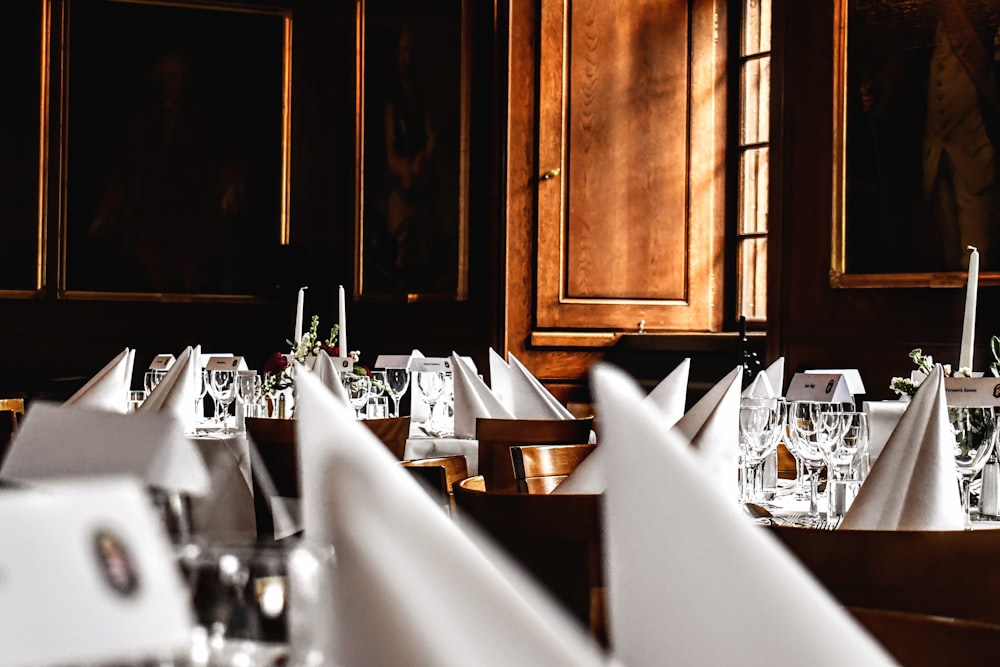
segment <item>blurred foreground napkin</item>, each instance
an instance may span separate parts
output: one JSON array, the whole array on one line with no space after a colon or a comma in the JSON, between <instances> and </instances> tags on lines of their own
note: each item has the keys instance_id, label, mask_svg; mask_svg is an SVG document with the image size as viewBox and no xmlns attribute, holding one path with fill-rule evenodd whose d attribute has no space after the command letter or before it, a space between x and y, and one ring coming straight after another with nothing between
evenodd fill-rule
<instances>
[{"instance_id":1,"label":"blurred foreground napkin","mask_svg":"<svg viewBox=\"0 0 1000 667\"><path fill-rule=\"evenodd\" d=\"M155 413L120 415L71 406L34 402L11 445L0 472L2 478L21 481L38 481L72 477L88 477L98 475L131 475L148 485L167 490L205 496L209 490L209 477L203 460L196 447L184 434L180 423L167 414Z\"/></svg>"},{"instance_id":2,"label":"blurred foreground napkin","mask_svg":"<svg viewBox=\"0 0 1000 667\"><path fill-rule=\"evenodd\" d=\"M324 352L320 352L316 357L312 366L312 369L316 376L327 389L347 406L350 406L350 400L346 390L342 383L340 374L335 365L332 358Z\"/></svg>"},{"instance_id":3,"label":"blurred foreground napkin","mask_svg":"<svg viewBox=\"0 0 1000 667\"><path fill-rule=\"evenodd\" d=\"M948 417L943 370L939 364L921 385L906 409L840 525L839 529L884 530L962 530L965 523L957 481L954 453L956 442Z\"/></svg>"},{"instance_id":4,"label":"blurred foreground napkin","mask_svg":"<svg viewBox=\"0 0 1000 667\"><path fill-rule=\"evenodd\" d=\"M303 474L302 495L305 536L311 541L332 541L336 552L334 592L324 598L333 608L335 632L327 632L332 642L325 664L362 665L427 665L464 667L468 665L605 665L602 654L574 621L492 547L474 543L399 464L369 430L341 410L334 399L308 371L298 378L297 431Z\"/></svg>"},{"instance_id":5,"label":"blurred foreground napkin","mask_svg":"<svg viewBox=\"0 0 1000 667\"><path fill-rule=\"evenodd\" d=\"M126 348L114 358L66 401L64 405L73 405L123 414L128 413L128 395L131 385L135 351Z\"/></svg>"},{"instance_id":6,"label":"blurred foreground napkin","mask_svg":"<svg viewBox=\"0 0 1000 667\"><path fill-rule=\"evenodd\" d=\"M510 373L511 392L514 409L514 416L518 419L573 419L574 417L517 358L512 353L508 353Z\"/></svg>"},{"instance_id":7,"label":"blurred foreground napkin","mask_svg":"<svg viewBox=\"0 0 1000 667\"><path fill-rule=\"evenodd\" d=\"M664 428L660 414L641 398L641 390L623 371L599 362L590 374L602 424L602 447L606 448L605 541L609 627L616 658L629 667L648 667L663 665L751 665L765 667L817 664L842 665L894 665L883 650L776 540L749 521L731 498L723 498L714 490L715 481L705 475L703 462ZM780 642L773 634L780 627Z\"/></svg>"},{"instance_id":8,"label":"blurred foreground napkin","mask_svg":"<svg viewBox=\"0 0 1000 667\"><path fill-rule=\"evenodd\" d=\"M138 408L137 413L161 412L172 415L183 427L186 433L194 432L197 420L196 401L198 397L197 373L201 373L200 345L195 348L188 346L178 357L167 373L160 381L146 400Z\"/></svg>"},{"instance_id":9,"label":"blurred foreground napkin","mask_svg":"<svg viewBox=\"0 0 1000 667\"><path fill-rule=\"evenodd\" d=\"M454 435L459 438L474 438L476 434L476 418L499 418L512 419L514 416L464 359L454 352L451 357L453 368L454 412Z\"/></svg>"},{"instance_id":10,"label":"blurred foreground napkin","mask_svg":"<svg viewBox=\"0 0 1000 667\"><path fill-rule=\"evenodd\" d=\"M739 382L742 370L738 366L712 388L674 424L673 415L656 410L664 430L670 430L675 442L683 442L694 448L702 466L716 479L720 493L727 497L735 495L739 429ZM600 451L605 447L600 447L588 457L552 493L602 493L606 485L601 469L607 454ZM662 382L661 386L669 380L679 387L681 379L687 381L687 366L683 363ZM643 402L658 405L647 397Z\"/></svg>"}]
</instances>

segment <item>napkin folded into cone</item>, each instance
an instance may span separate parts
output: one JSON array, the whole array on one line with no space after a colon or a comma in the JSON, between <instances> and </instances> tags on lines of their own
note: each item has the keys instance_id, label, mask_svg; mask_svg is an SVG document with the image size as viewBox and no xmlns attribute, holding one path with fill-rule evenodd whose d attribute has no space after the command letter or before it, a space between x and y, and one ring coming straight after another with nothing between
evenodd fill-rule
<instances>
[{"instance_id":1,"label":"napkin folded into cone","mask_svg":"<svg viewBox=\"0 0 1000 667\"><path fill-rule=\"evenodd\" d=\"M942 366L938 365L920 386L885 445L839 527L846 530L963 530L965 523L957 481L954 453L956 441L949 421Z\"/></svg>"},{"instance_id":2,"label":"napkin folded into cone","mask_svg":"<svg viewBox=\"0 0 1000 667\"><path fill-rule=\"evenodd\" d=\"M459 438L474 438L476 434L476 418L498 418L513 419L513 415L464 359L454 352L451 357L453 369L454 411L454 435Z\"/></svg>"},{"instance_id":3,"label":"napkin folded into cone","mask_svg":"<svg viewBox=\"0 0 1000 667\"><path fill-rule=\"evenodd\" d=\"M66 401L64 405L69 405L123 414L128 412L128 395L131 385L135 351L126 347Z\"/></svg>"},{"instance_id":4,"label":"napkin folded into cone","mask_svg":"<svg viewBox=\"0 0 1000 667\"><path fill-rule=\"evenodd\" d=\"M470 665L604 665L605 657L579 626L493 547L475 542L445 513L364 426L336 408L336 400L307 371L298 377L297 429L302 477L303 520L306 540L333 543L337 559L332 571L334 594L323 596L316 604L334 606L314 614L311 620L328 618L333 627L318 628L315 634L330 637L324 664L363 665L436 665L444 667Z\"/></svg>"},{"instance_id":5,"label":"napkin folded into cone","mask_svg":"<svg viewBox=\"0 0 1000 667\"><path fill-rule=\"evenodd\" d=\"M724 378L715 385L686 413L675 423L670 421L671 417L657 411L664 429L670 429L675 442L684 442L694 449L702 465L715 479L721 495L727 497L734 496L738 454L740 385L742 368L737 366ZM552 493L601 493L606 488L601 469L607 454L602 454L603 444L573 471ZM686 370L681 376L686 380Z\"/></svg>"},{"instance_id":6,"label":"napkin folded into cone","mask_svg":"<svg viewBox=\"0 0 1000 667\"><path fill-rule=\"evenodd\" d=\"M510 365L490 346L489 352L490 386L492 391L508 411L513 414L514 408L512 394L512 385L510 375Z\"/></svg>"},{"instance_id":7,"label":"napkin folded into cone","mask_svg":"<svg viewBox=\"0 0 1000 667\"><path fill-rule=\"evenodd\" d=\"M668 663L680 665L749 665L760 666L821 664L842 665L892 665L892 659L776 540L744 517L731 497L722 497L714 487L717 481L707 476L701 459L666 429L656 409L641 399L641 389L623 371L599 362L590 374L601 421L607 486L605 494L604 535L610 638L617 660L630 667L652 667ZM781 641L775 641L774 628L781 628Z\"/></svg>"},{"instance_id":8,"label":"napkin folded into cone","mask_svg":"<svg viewBox=\"0 0 1000 667\"><path fill-rule=\"evenodd\" d=\"M350 400L346 390L342 383L340 374L335 365L332 358L324 352L320 352L315 358L312 363L311 369L323 385L335 396L343 402L345 406L350 406Z\"/></svg>"},{"instance_id":9,"label":"napkin folded into cone","mask_svg":"<svg viewBox=\"0 0 1000 667\"><path fill-rule=\"evenodd\" d=\"M198 373L202 372L200 357L200 345L195 348L188 346L179 356L145 401L138 408L137 413L149 413L156 412L170 414L181 424L187 434L193 432L196 425L196 401L198 397Z\"/></svg>"},{"instance_id":10,"label":"napkin folded into cone","mask_svg":"<svg viewBox=\"0 0 1000 667\"><path fill-rule=\"evenodd\" d=\"M572 413L550 393L536 377L512 354L508 353L510 373L511 392L514 409L514 416L518 419L574 419Z\"/></svg>"},{"instance_id":11,"label":"napkin folded into cone","mask_svg":"<svg viewBox=\"0 0 1000 667\"><path fill-rule=\"evenodd\" d=\"M783 396L784 357L780 357L765 369L759 372L743 392L741 397L748 398L777 398Z\"/></svg>"},{"instance_id":12,"label":"napkin folded into cone","mask_svg":"<svg viewBox=\"0 0 1000 667\"><path fill-rule=\"evenodd\" d=\"M194 444L184 436L182 426L168 414L151 412L122 415L69 406L35 402L28 411L0 471L0 478L29 482L102 475L127 475L137 478L144 483L164 490L206 495L210 490L210 479L203 460Z\"/></svg>"}]
</instances>

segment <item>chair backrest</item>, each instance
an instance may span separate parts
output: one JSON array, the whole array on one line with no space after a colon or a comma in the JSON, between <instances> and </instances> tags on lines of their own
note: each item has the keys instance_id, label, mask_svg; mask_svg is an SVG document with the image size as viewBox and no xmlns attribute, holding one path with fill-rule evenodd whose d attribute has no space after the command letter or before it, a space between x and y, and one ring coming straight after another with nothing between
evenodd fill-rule
<instances>
[{"instance_id":1,"label":"chair backrest","mask_svg":"<svg viewBox=\"0 0 1000 667\"><path fill-rule=\"evenodd\" d=\"M447 456L402 461L401 464L417 477L430 484L437 500L450 511L453 507L452 490L454 484L469 477L467 461L464 455Z\"/></svg>"},{"instance_id":2,"label":"chair backrest","mask_svg":"<svg viewBox=\"0 0 1000 667\"><path fill-rule=\"evenodd\" d=\"M0 412L11 412L13 424L12 431L16 431L18 424L18 415L23 416L25 411L24 400L23 398L0 398Z\"/></svg>"},{"instance_id":3,"label":"chair backrest","mask_svg":"<svg viewBox=\"0 0 1000 667\"><path fill-rule=\"evenodd\" d=\"M952 531L831 531L784 527L767 528L782 541L831 593L846 606L880 609L1000 623L1000 568L970 566L971 563L991 563L1000 561L1000 530Z\"/></svg>"},{"instance_id":4,"label":"chair backrest","mask_svg":"<svg viewBox=\"0 0 1000 667\"><path fill-rule=\"evenodd\" d=\"M471 519L505 549L599 639L606 642L603 603L603 567L601 553L600 495L543 495L486 492L483 477L475 476L461 481L454 486L454 497L458 514Z\"/></svg>"},{"instance_id":5,"label":"chair backrest","mask_svg":"<svg viewBox=\"0 0 1000 667\"><path fill-rule=\"evenodd\" d=\"M510 448L512 463L518 491L532 493L549 493L568 475L597 447L593 444L568 444L564 445L518 445Z\"/></svg>"},{"instance_id":6,"label":"chair backrest","mask_svg":"<svg viewBox=\"0 0 1000 667\"><path fill-rule=\"evenodd\" d=\"M409 435L410 425L410 416L403 417L366 419L362 421L389 449L398 460L403 460L406 441Z\"/></svg>"},{"instance_id":7,"label":"chair backrest","mask_svg":"<svg viewBox=\"0 0 1000 667\"><path fill-rule=\"evenodd\" d=\"M1000 652L1000 625L929 615L858 608L849 608L850 612L869 632L900 664L909 667L935 667L939 665L964 665L993 664Z\"/></svg>"},{"instance_id":8,"label":"chair backrest","mask_svg":"<svg viewBox=\"0 0 1000 667\"><path fill-rule=\"evenodd\" d=\"M0 463L2 463L5 457L11 441L18 428L19 415L24 416L24 398L0 398Z\"/></svg>"},{"instance_id":9,"label":"chair backrest","mask_svg":"<svg viewBox=\"0 0 1000 667\"><path fill-rule=\"evenodd\" d=\"M511 446L531 444L581 444L589 442L593 421L592 417L580 419L506 419L478 418L476 422L476 436L479 448L479 473L483 475L489 491L514 491L517 486L510 454Z\"/></svg>"}]
</instances>

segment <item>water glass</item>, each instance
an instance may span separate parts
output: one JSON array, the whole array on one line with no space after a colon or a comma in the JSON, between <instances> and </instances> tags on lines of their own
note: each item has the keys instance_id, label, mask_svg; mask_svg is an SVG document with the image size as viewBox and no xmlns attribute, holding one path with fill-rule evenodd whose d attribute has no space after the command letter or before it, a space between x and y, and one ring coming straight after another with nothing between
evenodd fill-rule
<instances>
[{"instance_id":1,"label":"water glass","mask_svg":"<svg viewBox=\"0 0 1000 667\"><path fill-rule=\"evenodd\" d=\"M971 529L970 489L973 478L982 470L995 446L997 437L996 415L993 407L956 407L948 409L950 423L956 442L954 451L958 480L960 486L966 529Z\"/></svg>"},{"instance_id":2,"label":"water glass","mask_svg":"<svg viewBox=\"0 0 1000 667\"><path fill-rule=\"evenodd\" d=\"M145 398L148 398L162 379L166 374L166 371L160 370L152 370L146 372L144 375L144 382Z\"/></svg>"},{"instance_id":3,"label":"water glass","mask_svg":"<svg viewBox=\"0 0 1000 667\"><path fill-rule=\"evenodd\" d=\"M224 425L224 432L228 432L228 407L235 400L237 393L236 371L230 370L211 370L209 374L208 391L218 407L218 418L220 423Z\"/></svg>"},{"instance_id":4,"label":"water glass","mask_svg":"<svg viewBox=\"0 0 1000 667\"><path fill-rule=\"evenodd\" d=\"M744 472L742 489L740 495L743 502L764 503L763 492L762 468L765 460L776 448L784 432L785 425L784 402L776 399L742 399L739 416L740 438L739 443Z\"/></svg>"},{"instance_id":5,"label":"water glass","mask_svg":"<svg viewBox=\"0 0 1000 667\"><path fill-rule=\"evenodd\" d=\"M409 387L410 381L410 374L408 370L404 368L391 368L384 370L385 378L385 388L388 395L393 401L394 404L392 417L400 417L399 402L401 397L405 394Z\"/></svg>"},{"instance_id":6,"label":"water glass","mask_svg":"<svg viewBox=\"0 0 1000 667\"><path fill-rule=\"evenodd\" d=\"M341 375L341 381L347 393L350 404L354 408L357 419L363 418L363 411L367 403L371 389L371 381L368 375L357 374L348 372Z\"/></svg>"},{"instance_id":7,"label":"water glass","mask_svg":"<svg viewBox=\"0 0 1000 667\"><path fill-rule=\"evenodd\" d=\"M423 425L429 435L437 435L436 424L436 413L435 408L444 393L446 386L446 380L444 372L430 371L416 372L416 384L418 390L428 404L429 414L427 421Z\"/></svg>"}]
</instances>

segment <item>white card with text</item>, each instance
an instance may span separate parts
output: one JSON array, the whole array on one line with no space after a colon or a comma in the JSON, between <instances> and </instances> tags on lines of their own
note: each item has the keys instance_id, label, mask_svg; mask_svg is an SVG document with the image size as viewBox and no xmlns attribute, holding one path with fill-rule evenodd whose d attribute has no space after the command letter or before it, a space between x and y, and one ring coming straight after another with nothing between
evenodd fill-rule
<instances>
[{"instance_id":1,"label":"white card with text","mask_svg":"<svg viewBox=\"0 0 1000 667\"><path fill-rule=\"evenodd\" d=\"M9 490L0 495L0 520L7 548L0 549L0 661L4 666L106 663L178 655L189 646L193 623L189 597L178 570L168 539L144 489L135 481L123 478L105 478L48 487L44 490Z\"/></svg>"},{"instance_id":2,"label":"white card with text","mask_svg":"<svg viewBox=\"0 0 1000 667\"><path fill-rule=\"evenodd\" d=\"M1000 378L994 377L945 377L944 382L947 406L952 407L973 407L1000 406Z\"/></svg>"},{"instance_id":3,"label":"white card with text","mask_svg":"<svg viewBox=\"0 0 1000 667\"><path fill-rule=\"evenodd\" d=\"M176 360L173 354L160 354L155 356L148 368L148 370L155 371L155 370L164 371L169 370Z\"/></svg>"},{"instance_id":4,"label":"white card with text","mask_svg":"<svg viewBox=\"0 0 1000 667\"><path fill-rule=\"evenodd\" d=\"M209 358L205 365L205 369L209 371L238 370L247 370L247 364L242 356L214 356Z\"/></svg>"},{"instance_id":5,"label":"white card with text","mask_svg":"<svg viewBox=\"0 0 1000 667\"><path fill-rule=\"evenodd\" d=\"M443 357L439 358L431 357L426 357L416 358L411 358L409 369L412 372L452 372L452 363L450 357Z\"/></svg>"},{"instance_id":6,"label":"white card with text","mask_svg":"<svg viewBox=\"0 0 1000 667\"><path fill-rule=\"evenodd\" d=\"M809 401L839 403L853 401L845 376L838 373L823 374L815 373L797 373L793 376L786 395L786 401Z\"/></svg>"}]
</instances>

